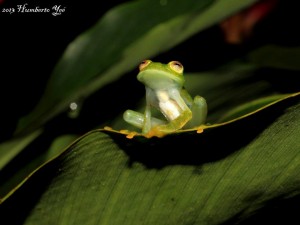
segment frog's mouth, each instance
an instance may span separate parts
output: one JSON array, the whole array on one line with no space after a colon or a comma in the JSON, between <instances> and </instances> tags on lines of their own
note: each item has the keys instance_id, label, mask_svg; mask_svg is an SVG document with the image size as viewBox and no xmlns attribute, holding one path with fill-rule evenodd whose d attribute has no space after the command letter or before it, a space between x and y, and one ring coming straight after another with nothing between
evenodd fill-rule
<instances>
[{"instance_id":1,"label":"frog's mouth","mask_svg":"<svg viewBox=\"0 0 300 225\"><path fill-rule=\"evenodd\" d=\"M180 75L180 77L170 73L159 70L153 69L149 69L145 71L142 71L138 74L137 79L145 85L151 88L156 89L162 89L170 87L182 87L184 83L184 79L182 75Z\"/></svg>"}]
</instances>

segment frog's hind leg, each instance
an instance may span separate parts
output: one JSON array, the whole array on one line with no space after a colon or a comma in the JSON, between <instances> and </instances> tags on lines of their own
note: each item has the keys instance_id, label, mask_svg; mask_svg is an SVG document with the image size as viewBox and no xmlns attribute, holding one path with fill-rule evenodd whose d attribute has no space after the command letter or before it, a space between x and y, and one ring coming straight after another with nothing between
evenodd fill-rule
<instances>
[{"instance_id":1,"label":"frog's hind leg","mask_svg":"<svg viewBox=\"0 0 300 225\"><path fill-rule=\"evenodd\" d=\"M206 101L203 97L199 96L195 96L193 103L191 107L192 115L193 115L191 120L186 124L184 128L193 128L201 125L204 124L207 116L207 105Z\"/></svg>"},{"instance_id":2,"label":"frog's hind leg","mask_svg":"<svg viewBox=\"0 0 300 225\"><path fill-rule=\"evenodd\" d=\"M123 115L124 120L128 123L138 128L143 129L145 116L143 113L138 112L131 110L126 110ZM154 117L151 117L151 127L153 127L159 125L166 124L166 121L164 121Z\"/></svg>"}]
</instances>

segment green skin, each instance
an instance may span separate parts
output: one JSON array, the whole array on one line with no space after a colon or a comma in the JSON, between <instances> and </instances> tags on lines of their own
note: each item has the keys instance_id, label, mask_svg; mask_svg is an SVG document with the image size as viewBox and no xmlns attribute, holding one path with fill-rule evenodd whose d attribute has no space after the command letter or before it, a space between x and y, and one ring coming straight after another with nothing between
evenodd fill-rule
<instances>
[{"instance_id":1,"label":"green skin","mask_svg":"<svg viewBox=\"0 0 300 225\"><path fill-rule=\"evenodd\" d=\"M172 61L167 64L160 63L149 60L146 60L140 64L140 71L137 77L138 80L145 85L146 91L146 108L144 114L130 110L125 110L123 117L125 121L132 125L142 129L142 133L149 137L154 136L162 136L166 134L171 133L182 128L192 128L200 125L204 123L207 115L207 105L205 100L203 97L197 96L193 100L186 90L183 87L184 84L183 67L178 61ZM151 110L153 107L160 111L167 120L161 120L151 116Z\"/></svg>"}]
</instances>

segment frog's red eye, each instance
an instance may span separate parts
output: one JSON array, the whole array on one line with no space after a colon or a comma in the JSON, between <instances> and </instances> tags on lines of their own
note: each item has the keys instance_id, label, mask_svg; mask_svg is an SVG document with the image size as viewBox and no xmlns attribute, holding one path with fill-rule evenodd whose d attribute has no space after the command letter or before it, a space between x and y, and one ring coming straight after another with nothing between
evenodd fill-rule
<instances>
[{"instance_id":1,"label":"frog's red eye","mask_svg":"<svg viewBox=\"0 0 300 225\"><path fill-rule=\"evenodd\" d=\"M139 66L139 69L140 71L147 67L152 61L150 60L145 60L141 62Z\"/></svg>"},{"instance_id":2,"label":"frog's red eye","mask_svg":"<svg viewBox=\"0 0 300 225\"><path fill-rule=\"evenodd\" d=\"M178 61L173 61L169 62L169 65L172 70L178 73L183 73L183 69L184 69L182 64Z\"/></svg>"}]
</instances>

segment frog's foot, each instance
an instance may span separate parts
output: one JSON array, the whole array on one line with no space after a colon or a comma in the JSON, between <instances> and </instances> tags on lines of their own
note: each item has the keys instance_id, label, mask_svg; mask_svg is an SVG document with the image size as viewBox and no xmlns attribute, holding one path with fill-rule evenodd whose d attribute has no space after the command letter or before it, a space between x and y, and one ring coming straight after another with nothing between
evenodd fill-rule
<instances>
[{"instance_id":1,"label":"frog's foot","mask_svg":"<svg viewBox=\"0 0 300 225\"><path fill-rule=\"evenodd\" d=\"M148 138L152 138L151 137L155 136L160 138L165 136L165 135L173 133L181 128L184 124L177 126L171 123L168 124L160 125L152 127L149 132L144 135Z\"/></svg>"},{"instance_id":2,"label":"frog's foot","mask_svg":"<svg viewBox=\"0 0 300 225\"><path fill-rule=\"evenodd\" d=\"M170 131L165 131L161 129L160 130L160 126L155 126L157 127L153 127L149 132L145 134L145 137L149 138L153 137L157 137L161 138L170 133Z\"/></svg>"},{"instance_id":3,"label":"frog's foot","mask_svg":"<svg viewBox=\"0 0 300 225\"><path fill-rule=\"evenodd\" d=\"M150 130L145 136L149 138L154 136L161 137L165 136L167 134L173 133L178 130L182 128L190 119L192 116L192 112L189 110L185 110L187 111L183 111L182 114L171 122L167 124L164 124L152 127Z\"/></svg>"}]
</instances>

